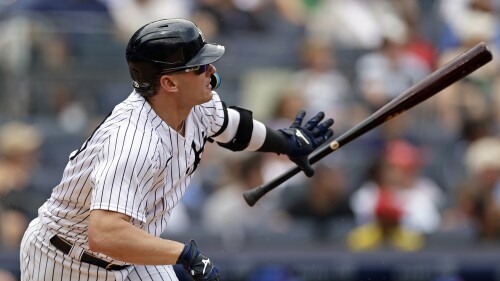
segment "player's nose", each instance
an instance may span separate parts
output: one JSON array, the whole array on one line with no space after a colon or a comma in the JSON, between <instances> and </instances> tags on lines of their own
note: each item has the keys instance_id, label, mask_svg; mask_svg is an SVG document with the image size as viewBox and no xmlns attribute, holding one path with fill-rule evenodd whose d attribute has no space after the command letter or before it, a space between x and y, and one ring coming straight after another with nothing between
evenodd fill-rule
<instances>
[{"instance_id":1,"label":"player's nose","mask_svg":"<svg viewBox=\"0 0 500 281\"><path fill-rule=\"evenodd\" d=\"M216 73L216 68L213 64L209 64L209 67L207 73L208 71L209 76L210 76L215 73Z\"/></svg>"}]
</instances>

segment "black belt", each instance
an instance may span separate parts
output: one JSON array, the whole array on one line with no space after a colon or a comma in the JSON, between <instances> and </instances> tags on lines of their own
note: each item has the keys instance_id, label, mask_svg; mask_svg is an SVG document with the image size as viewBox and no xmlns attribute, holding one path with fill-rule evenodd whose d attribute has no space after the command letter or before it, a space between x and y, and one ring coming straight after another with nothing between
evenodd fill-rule
<instances>
[{"instance_id":1,"label":"black belt","mask_svg":"<svg viewBox=\"0 0 500 281\"><path fill-rule=\"evenodd\" d=\"M99 267L104 268L107 270L113 271L125 269L128 265L116 265L101 259L85 251L84 251L81 257L80 261L90 264L95 265ZM65 254L68 255L73 245L69 242L64 239L56 235L50 239L50 243Z\"/></svg>"}]
</instances>

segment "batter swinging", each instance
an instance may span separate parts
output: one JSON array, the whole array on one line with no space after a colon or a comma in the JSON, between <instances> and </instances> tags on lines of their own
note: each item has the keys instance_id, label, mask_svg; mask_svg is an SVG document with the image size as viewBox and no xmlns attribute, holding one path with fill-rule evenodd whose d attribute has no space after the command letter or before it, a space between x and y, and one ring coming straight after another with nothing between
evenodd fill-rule
<instances>
[{"instance_id":1,"label":"batter swinging","mask_svg":"<svg viewBox=\"0 0 500 281\"><path fill-rule=\"evenodd\" d=\"M208 257L201 253L194 241L184 243L160 238L160 234L167 228L171 212L185 192L202 156L204 146L208 140L215 140L219 145L234 151L246 150L287 154L308 176L312 176L313 170L306 157L334 133L331 129L332 119L321 122L325 115L321 112L302 125L305 112L300 111L291 127L276 131L253 119L251 111L237 107L227 108L212 87L216 69L212 64L224 54L224 47L206 43L199 29L190 21L179 19L167 19L153 22L141 27L131 38L126 50L126 57L133 82L133 92L111 112L79 149L71 153L60 183L54 188L50 198L39 208L39 216L31 222L24 235L21 247L21 280L178 280L171 265L182 264L195 280L219 280L217 268Z\"/></svg>"}]
</instances>

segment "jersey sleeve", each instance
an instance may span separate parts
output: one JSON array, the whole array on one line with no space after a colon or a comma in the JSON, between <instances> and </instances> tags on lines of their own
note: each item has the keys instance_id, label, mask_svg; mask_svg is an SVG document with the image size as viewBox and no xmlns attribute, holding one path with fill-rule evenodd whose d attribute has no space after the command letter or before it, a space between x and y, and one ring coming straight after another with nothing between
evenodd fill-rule
<instances>
[{"instance_id":1,"label":"jersey sleeve","mask_svg":"<svg viewBox=\"0 0 500 281\"><path fill-rule=\"evenodd\" d=\"M155 150L151 147L155 145L151 140L150 143L142 143L143 138L143 134L138 132L133 129L131 124L128 126L123 126L117 129L116 133L112 134L105 143L97 160L97 164L91 176L94 184L90 209L99 209L113 211L122 213L145 223L146 219L146 198L149 190L151 189L153 174L156 169L151 152Z\"/></svg>"},{"instance_id":2,"label":"jersey sleeve","mask_svg":"<svg viewBox=\"0 0 500 281\"><path fill-rule=\"evenodd\" d=\"M213 93L212 100L199 106L199 109L204 116L208 130L208 136L213 137L217 136L225 130L227 126L228 116L228 112L226 106L219 96L216 92L211 92Z\"/></svg>"}]
</instances>

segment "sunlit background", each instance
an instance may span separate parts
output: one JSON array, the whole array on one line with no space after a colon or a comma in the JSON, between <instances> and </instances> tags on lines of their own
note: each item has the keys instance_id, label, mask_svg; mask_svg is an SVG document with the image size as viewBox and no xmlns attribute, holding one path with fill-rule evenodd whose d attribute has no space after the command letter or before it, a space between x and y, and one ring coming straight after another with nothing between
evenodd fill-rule
<instances>
[{"instance_id":1,"label":"sunlit background","mask_svg":"<svg viewBox=\"0 0 500 281\"><path fill-rule=\"evenodd\" d=\"M499 25L500 1L492 0L0 0L0 281L19 280L19 244L24 230L60 179L70 152L77 149L114 106L129 95L132 89L124 54L128 38L143 24L161 18L181 17L194 21L203 31L205 40L226 46L226 53L215 65L222 79L218 92L228 105L237 105L253 110L254 117L276 129L289 126L298 109L306 109L309 115L321 110L335 119L334 130L337 137L439 67L479 42L486 42L496 57L500 32ZM441 281L500 280L500 102L498 88L498 58L428 100L331 154L315 165L316 174L313 178L297 175L250 207L243 201L242 192L270 180L292 166L284 155L252 153L233 153L209 143L195 177L165 231L163 237L184 242L194 239L219 268L223 281L390 280Z\"/></svg>"}]
</instances>

